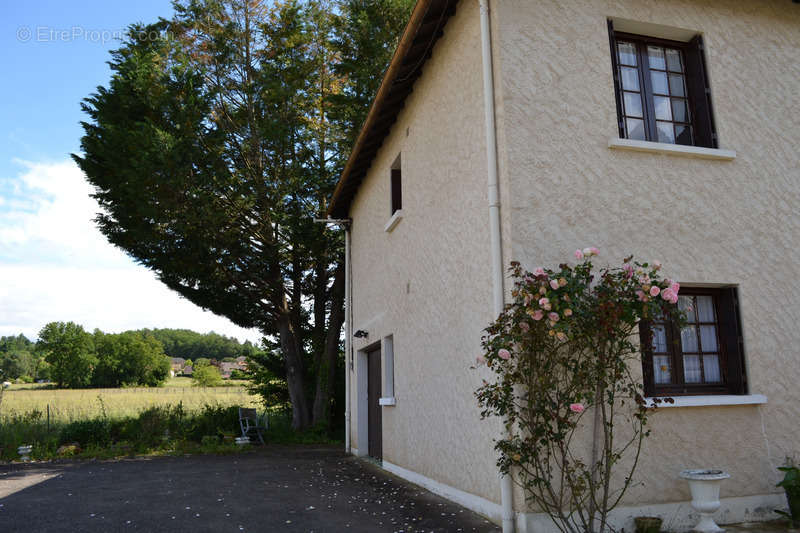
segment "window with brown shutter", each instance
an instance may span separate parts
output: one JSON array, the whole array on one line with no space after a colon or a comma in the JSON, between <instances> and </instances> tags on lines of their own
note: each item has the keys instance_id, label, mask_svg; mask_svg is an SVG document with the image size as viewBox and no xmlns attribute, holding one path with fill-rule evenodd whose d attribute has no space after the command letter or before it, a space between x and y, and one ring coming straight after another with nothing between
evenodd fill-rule
<instances>
[{"instance_id":1,"label":"window with brown shutter","mask_svg":"<svg viewBox=\"0 0 800 533\"><path fill-rule=\"evenodd\" d=\"M613 23L609 20L609 29L619 130L620 137L629 139L717 148L717 142L713 120L709 89L704 60L702 36L697 36L689 42L673 41L613 31Z\"/></svg>"},{"instance_id":2,"label":"window with brown shutter","mask_svg":"<svg viewBox=\"0 0 800 533\"><path fill-rule=\"evenodd\" d=\"M737 301L735 288L690 288L681 288L678 305L686 313L687 323L681 329L670 320L658 319L639 325L643 349L643 362L645 393L650 396L690 395L699 394L745 394L746 388Z\"/></svg>"}]
</instances>

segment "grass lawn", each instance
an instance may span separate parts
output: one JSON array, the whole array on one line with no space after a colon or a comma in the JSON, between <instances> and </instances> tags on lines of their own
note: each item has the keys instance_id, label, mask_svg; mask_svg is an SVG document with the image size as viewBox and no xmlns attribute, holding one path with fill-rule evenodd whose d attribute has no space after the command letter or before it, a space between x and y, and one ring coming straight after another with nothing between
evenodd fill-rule
<instances>
[{"instance_id":1,"label":"grass lawn","mask_svg":"<svg viewBox=\"0 0 800 533\"><path fill-rule=\"evenodd\" d=\"M54 389L39 384L15 385L5 391L0 406L0 420L14 414L22 414L37 409L45 413L49 404L51 421L56 422L69 422L102 416L104 410L107 417L114 418L136 415L144 409L154 406L175 405L182 401L184 409L189 412L197 411L205 405L226 406L259 406L259 398L249 394L239 382L236 386L210 387L209 388L188 386L186 380L191 384L191 378L171 378L164 387L154 388L90 389Z\"/></svg>"}]
</instances>

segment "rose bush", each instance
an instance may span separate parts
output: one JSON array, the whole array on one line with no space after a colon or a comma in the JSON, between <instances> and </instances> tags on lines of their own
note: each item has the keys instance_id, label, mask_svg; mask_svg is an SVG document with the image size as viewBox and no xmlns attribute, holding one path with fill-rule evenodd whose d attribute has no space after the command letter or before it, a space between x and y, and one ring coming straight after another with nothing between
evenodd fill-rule
<instances>
[{"instance_id":1,"label":"rose bush","mask_svg":"<svg viewBox=\"0 0 800 533\"><path fill-rule=\"evenodd\" d=\"M632 480L644 438L650 433L646 428L649 409L643 397L641 380L631 370L640 364L640 343L635 335L639 323L666 314L680 324L685 320L676 304L680 285L660 276L661 263L637 263L629 256L620 267L595 270L591 260L600 253L594 246L574 252L578 265L561 264L556 270L537 268L531 274L513 262L510 271L514 279L513 301L487 330L482 343L484 351L477 363L488 367L495 376L476 391L482 417L503 416L509 437L496 441L499 468L523 487L529 502L551 516L562 532L606 532L608 512L618 504ZM624 473L615 472L628 455Z\"/></svg>"}]
</instances>

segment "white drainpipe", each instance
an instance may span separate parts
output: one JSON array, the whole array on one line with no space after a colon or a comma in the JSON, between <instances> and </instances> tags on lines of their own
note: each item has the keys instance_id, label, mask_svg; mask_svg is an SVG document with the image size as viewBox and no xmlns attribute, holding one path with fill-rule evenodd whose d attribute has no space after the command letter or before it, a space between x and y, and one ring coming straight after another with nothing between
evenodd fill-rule
<instances>
[{"instance_id":1,"label":"white drainpipe","mask_svg":"<svg viewBox=\"0 0 800 533\"><path fill-rule=\"evenodd\" d=\"M481 23L482 64L483 72L488 174L489 219L493 296L493 312L495 318L503 312L505 300L500 215L500 200L498 182L497 143L495 117L495 103L490 23L489 0L479 0ZM510 475L501 475L501 496L503 533L513 533L515 528L513 504L513 487ZM504 420L503 426L508 427Z\"/></svg>"},{"instance_id":2,"label":"white drainpipe","mask_svg":"<svg viewBox=\"0 0 800 533\"><path fill-rule=\"evenodd\" d=\"M345 227L345 316L346 323L345 328L345 393L346 397L345 410L345 443L346 453L351 453L351 429L350 425L351 417L351 394L350 390L352 351L352 305L351 282L351 223Z\"/></svg>"}]
</instances>

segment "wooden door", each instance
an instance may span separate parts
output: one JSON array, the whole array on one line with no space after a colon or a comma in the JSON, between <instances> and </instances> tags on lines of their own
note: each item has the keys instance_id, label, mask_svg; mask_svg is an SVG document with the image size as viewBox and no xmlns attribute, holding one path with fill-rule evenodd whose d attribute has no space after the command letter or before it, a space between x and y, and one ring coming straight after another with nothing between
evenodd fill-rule
<instances>
[{"instance_id":1,"label":"wooden door","mask_svg":"<svg viewBox=\"0 0 800 533\"><path fill-rule=\"evenodd\" d=\"M382 409L379 404L379 400L381 396L381 350L378 348L367 354L368 360L368 385L367 389L368 403L368 455L376 459L382 459Z\"/></svg>"}]
</instances>

